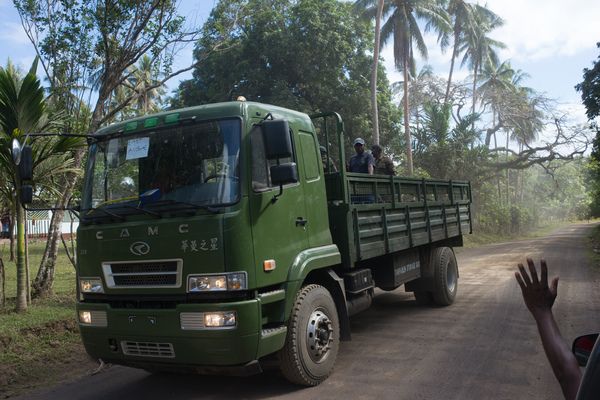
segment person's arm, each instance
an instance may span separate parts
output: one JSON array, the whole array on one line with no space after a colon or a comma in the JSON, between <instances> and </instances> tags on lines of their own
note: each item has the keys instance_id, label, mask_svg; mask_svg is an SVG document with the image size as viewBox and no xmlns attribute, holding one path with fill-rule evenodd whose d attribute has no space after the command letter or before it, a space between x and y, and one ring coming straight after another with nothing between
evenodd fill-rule
<instances>
[{"instance_id":1,"label":"person's arm","mask_svg":"<svg viewBox=\"0 0 600 400\"><path fill-rule=\"evenodd\" d=\"M368 174L374 174L375 159L371 153L367 153L367 170Z\"/></svg>"},{"instance_id":2,"label":"person's arm","mask_svg":"<svg viewBox=\"0 0 600 400\"><path fill-rule=\"evenodd\" d=\"M539 280L532 258L527 258L527 262L531 276L531 280L522 263L518 264L519 272L515 272L516 279L521 288L525 304L535 319L546 356L561 387L565 399L575 399L582 376L580 368L568 345L561 334L552 313L552 307L557 296L558 277L554 277L549 288L546 260L541 258L541 276Z\"/></svg>"}]
</instances>

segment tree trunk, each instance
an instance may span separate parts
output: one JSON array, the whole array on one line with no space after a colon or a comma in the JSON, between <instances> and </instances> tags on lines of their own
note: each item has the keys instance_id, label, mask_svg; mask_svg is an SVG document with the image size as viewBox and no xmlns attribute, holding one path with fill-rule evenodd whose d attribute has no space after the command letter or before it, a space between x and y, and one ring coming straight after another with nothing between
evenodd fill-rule
<instances>
[{"instance_id":1,"label":"tree trunk","mask_svg":"<svg viewBox=\"0 0 600 400\"><path fill-rule=\"evenodd\" d=\"M6 304L6 285L5 268L3 260L0 254L0 278L2 281L2 305L5 306Z\"/></svg>"},{"instance_id":2,"label":"tree trunk","mask_svg":"<svg viewBox=\"0 0 600 400\"><path fill-rule=\"evenodd\" d=\"M474 116L475 112L476 102L477 98L476 89L477 76L478 68L478 64L476 61L474 69L473 86L473 96L472 113ZM473 130L474 128L474 120L473 122Z\"/></svg>"},{"instance_id":3,"label":"tree trunk","mask_svg":"<svg viewBox=\"0 0 600 400\"><path fill-rule=\"evenodd\" d=\"M28 284L26 276L25 263L25 240L23 218L24 220L24 210L18 200L15 209L16 207L17 233L16 241L17 247L17 287L16 310L18 312L25 311L27 308L27 288Z\"/></svg>"},{"instance_id":4,"label":"tree trunk","mask_svg":"<svg viewBox=\"0 0 600 400\"><path fill-rule=\"evenodd\" d=\"M25 242L24 240L25 262L26 279L27 285L27 303L30 304L31 302L31 284L30 273L28 253L29 253L29 234L27 220L28 216L27 214L27 210L24 210L24 234Z\"/></svg>"},{"instance_id":5,"label":"tree trunk","mask_svg":"<svg viewBox=\"0 0 600 400\"><path fill-rule=\"evenodd\" d=\"M34 290L34 297L37 298L46 296L53 293L53 286L55 275L56 259L58 252L58 245L62 232L62 221L64 217L65 210L54 210L49 228L47 244L44 252L36 278L32 285Z\"/></svg>"},{"instance_id":6,"label":"tree trunk","mask_svg":"<svg viewBox=\"0 0 600 400\"><path fill-rule=\"evenodd\" d=\"M411 138L410 130L409 125L409 107L408 84L408 64L405 60L403 69L404 77L404 120L406 147L407 159L408 175L410 176L414 175L413 161L412 157Z\"/></svg>"},{"instance_id":7,"label":"tree trunk","mask_svg":"<svg viewBox=\"0 0 600 400\"><path fill-rule=\"evenodd\" d=\"M55 265L58 254L59 245L62 235L62 223L64 219L65 209L69 203L78 177L76 174L70 173L67 176L67 183L64 190L56 204L56 206L59 210L54 211L49 228L47 245L46 246L35 281L33 284L34 290L34 297L42 297L52 293L55 274ZM75 151L73 166L75 168L80 168L86 150L82 148Z\"/></svg>"},{"instance_id":8,"label":"tree trunk","mask_svg":"<svg viewBox=\"0 0 600 400\"><path fill-rule=\"evenodd\" d=\"M451 63L445 98L444 102L447 103L449 99L449 94L451 86L451 81L453 73L455 62L456 57L458 52L459 37L458 24L458 19L455 24L454 31L454 41L453 52L451 60Z\"/></svg>"},{"instance_id":9,"label":"tree trunk","mask_svg":"<svg viewBox=\"0 0 600 400\"><path fill-rule=\"evenodd\" d=\"M10 218L9 236L10 242L10 261L15 261L16 259L16 249L15 242L16 238L15 234L16 220L16 212L12 212Z\"/></svg>"},{"instance_id":10,"label":"tree trunk","mask_svg":"<svg viewBox=\"0 0 600 400\"><path fill-rule=\"evenodd\" d=\"M380 40L380 27L384 0L380 0L378 8L375 31L374 57L373 62L373 67L371 81L371 102L373 126L373 144L379 144L379 131L378 116L377 93L377 80L378 64Z\"/></svg>"},{"instance_id":11,"label":"tree trunk","mask_svg":"<svg viewBox=\"0 0 600 400\"><path fill-rule=\"evenodd\" d=\"M510 178L509 180L510 175L509 173L510 169L508 168L507 167L506 174L506 182L507 198L507 205L511 204L510 203ZM506 145L506 150L507 148L506 155L506 159L508 163L509 157L508 149L509 143L509 132L507 132Z\"/></svg>"}]
</instances>

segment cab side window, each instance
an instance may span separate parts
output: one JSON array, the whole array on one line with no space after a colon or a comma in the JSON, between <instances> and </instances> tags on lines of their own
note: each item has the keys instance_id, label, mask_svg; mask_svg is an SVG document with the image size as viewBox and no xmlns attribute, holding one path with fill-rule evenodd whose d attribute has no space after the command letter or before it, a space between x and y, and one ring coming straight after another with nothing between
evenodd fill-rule
<instances>
[{"instance_id":1,"label":"cab side window","mask_svg":"<svg viewBox=\"0 0 600 400\"><path fill-rule=\"evenodd\" d=\"M271 190L278 188L272 185L271 182L269 168L272 166L277 164L277 160L266 160L263 138L261 130L258 125L253 125L250 132L251 162L252 190L256 192L259 192ZM281 164L295 161L294 160L294 156L280 159Z\"/></svg>"}]
</instances>

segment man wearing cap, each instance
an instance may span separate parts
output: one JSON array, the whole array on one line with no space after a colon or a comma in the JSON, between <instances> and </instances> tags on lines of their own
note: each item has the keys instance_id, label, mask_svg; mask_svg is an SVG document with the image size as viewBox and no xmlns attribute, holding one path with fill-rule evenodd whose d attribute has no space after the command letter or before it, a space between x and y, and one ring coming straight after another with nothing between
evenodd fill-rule
<instances>
[{"instance_id":1,"label":"man wearing cap","mask_svg":"<svg viewBox=\"0 0 600 400\"><path fill-rule=\"evenodd\" d=\"M396 176L396 172L395 167L393 163L389 158L382 155L382 149L380 145L374 144L371 148L371 152L374 157L375 161L375 168L374 173L380 175L391 175Z\"/></svg>"},{"instance_id":2,"label":"man wearing cap","mask_svg":"<svg viewBox=\"0 0 600 400\"><path fill-rule=\"evenodd\" d=\"M354 142L354 147L356 154L351 157L349 163L349 172L363 173L368 174L374 174L375 160L372 154L365 151L365 141L361 138L357 138Z\"/></svg>"}]
</instances>

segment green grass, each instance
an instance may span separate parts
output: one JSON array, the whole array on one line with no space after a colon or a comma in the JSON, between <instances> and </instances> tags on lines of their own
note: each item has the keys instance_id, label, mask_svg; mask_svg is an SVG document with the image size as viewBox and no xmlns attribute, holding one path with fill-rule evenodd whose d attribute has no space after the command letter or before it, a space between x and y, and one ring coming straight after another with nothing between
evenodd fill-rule
<instances>
[{"instance_id":1,"label":"green grass","mask_svg":"<svg viewBox=\"0 0 600 400\"><path fill-rule=\"evenodd\" d=\"M60 249L56 267L54 286L54 294L33 301L24 312L19 313L15 312L16 286L16 264L10 258L10 246L0 244L0 251L5 267L6 304L0 305L0 398L22 394L24 390L51 385L63 380L78 369L69 364L87 358L82 347L75 312L76 285L75 270L65 254L64 247ZM29 245L29 254L30 276L33 281L36 276L46 243L37 242Z\"/></svg>"},{"instance_id":2,"label":"green grass","mask_svg":"<svg viewBox=\"0 0 600 400\"><path fill-rule=\"evenodd\" d=\"M598 225L590 231L590 233L585 237L586 245L586 255L589 261L591 268L598 270L600 269L600 225Z\"/></svg>"}]
</instances>

